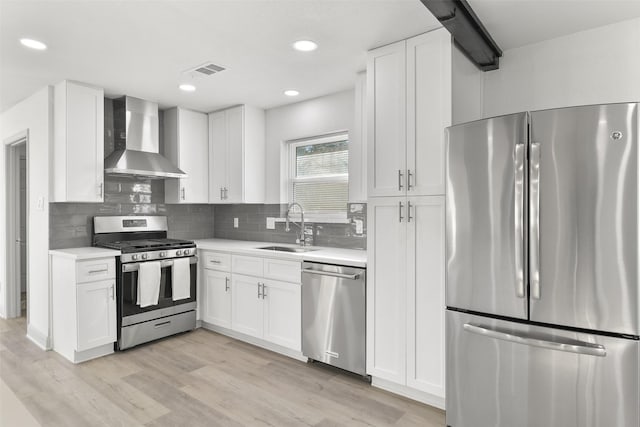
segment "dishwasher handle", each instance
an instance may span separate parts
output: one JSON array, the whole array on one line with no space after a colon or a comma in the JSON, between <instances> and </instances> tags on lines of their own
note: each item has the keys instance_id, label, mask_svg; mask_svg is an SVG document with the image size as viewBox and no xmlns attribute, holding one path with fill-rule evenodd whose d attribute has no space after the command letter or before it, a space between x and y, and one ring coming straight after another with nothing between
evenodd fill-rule
<instances>
[{"instance_id":1,"label":"dishwasher handle","mask_svg":"<svg viewBox=\"0 0 640 427\"><path fill-rule=\"evenodd\" d=\"M358 280L361 275L360 273L350 274L346 274L327 271L308 269L303 269L302 272L312 274L324 276L329 276L334 277L351 280Z\"/></svg>"}]
</instances>

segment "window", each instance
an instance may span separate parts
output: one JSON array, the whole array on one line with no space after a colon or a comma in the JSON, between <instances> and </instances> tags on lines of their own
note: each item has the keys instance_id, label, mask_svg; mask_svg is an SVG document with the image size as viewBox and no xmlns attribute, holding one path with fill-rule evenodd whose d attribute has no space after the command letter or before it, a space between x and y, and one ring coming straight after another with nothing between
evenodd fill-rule
<instances>
[{"instance_id":1,"label":"window","mask_svg":"<svg viewBox=\"0 0 640 427\"><path fill-rule=\"evenodd\" d=\"M347 207L348 195L348 137L347 133L320 137L298 141L289 142L290 163L289 184L289 200L300 204L306 213L315 214L345 216Z\"/></svg>"}]
</instances>

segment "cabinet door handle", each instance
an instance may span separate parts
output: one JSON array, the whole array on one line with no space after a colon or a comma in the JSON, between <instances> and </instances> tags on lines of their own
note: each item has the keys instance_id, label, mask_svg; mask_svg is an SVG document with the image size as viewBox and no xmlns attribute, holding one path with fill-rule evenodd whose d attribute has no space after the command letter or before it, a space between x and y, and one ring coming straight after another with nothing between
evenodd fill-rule
<instances>
[{"instance_id":1,"label":"cabinet door handle","mask_svg":"<svg viewBox=\"0 0 640 427\"><path fill-rule=\"evenodd\" d=\"M224 198L225 200L228 199L228 191L227 187L224 187Z\"/></svg>"},{"instance_id":2,"label":"cabinet door handle","mask_svg":"<svg viewBox=\"0 0 640 427\"><path fill-rule=\"evenodd\" d=\"M104 183L100 183L99 186L99 190L98 192L99 198L103 198L103 191Z\"/></svg>"},{"instance_id":3,"label":"cabinet door handle","mask_svg":"<svg viewBox=\"0 0 640 427\"><path fill-rule=\"evenodd\" d=\"M400 190L401 191L404 187L402 182L403 180L404 175L400 169L398 171L398 190Z\"/></svg>"},{"instance_id":4,"label":"cabinet door handle","mask_svg":"<svg viewBox=\"0 0 640 427\"><path fill-rule=\"evenodd\" d=\"M228 292L229 290L229 278L227 277L225 277L225 292Z\"/></svg>"},{"instance_id":5,"label":"cabinet door handle","mask_svg":"<svg viewBox=\"0 0 640 427\"><path fill-rule=\"evenodd\" d=\"M112 284L110 290L110 296L112 300L115 300L115 291L114 286L116 285Z\"/></svg>"},{"instance_id":6,"label":"cabinet door handle","mask_svg":"<svg viewBox=\"0 0 640 427\"><path fill-rule=\"evenodd\" d=\"M399 222L402 222L404 218L402 214L403 204L400 200L399 205Z\"/></svg>"},{"instance_id":7,"label":"cabinet door handle","mask_svg":"<svg viewBox=\"0 0 640 427\"><path fill-rule=\"evenodd\" d=\"M185 187L182 187L181 190L181 199L184 201L186 197L185 194Z\"/></svg>"},{"instance_id":8,"label":"cabinet door handle","mask_svg":"<svg viewBox=\"0 0 640 427\"><path fill-rule=\"evenodd\" d=\"M411 201L408 201L407 206L407 222L410 223L413 218L411 215L411 210L412 206L410 202Z\"/></svg>"},{"instance_id":9,"label":"cabinet door handle","mask_svg":"<svg viewBox=\"0 0 640 427\"><path fill-rule=\"evenodd\" d=\"M257 296L259 300L261 297L261 283L259 282L257 283L258 287L258 292Z\"/></svg>"},{"instance_id":10,"label":"cabinet door handle","mask_svg":"<svg viewBox=\"0 0 640 427\"><path fill-rule=\"evenodd\" d=\"M223 200L224 198L223 193L223 189L224 188L220 187L220 200Z\"/></svg>"},{"instance_id":11,"label":"cabinet door handle","mask_svg":"<svg viewBox=\"0 0 640 427\"><path fill-rule=\"evenodd\" d=\"M407 190L410 191L413 187L412 180L412 176L414 176L414 172L413 174L409 168L407 171Z\"/></svg>"},{"instance_id":12,"label":"cabinet door handle","mask_svg":"<svg viewBox=\"0 0 640 427\"><path fill-rule=\"evenodd\" d=\"M267 297L266 290L266 286L263 282L262 284L262 299L265 299L266 295Z\"/></svg>"}]
</instances>

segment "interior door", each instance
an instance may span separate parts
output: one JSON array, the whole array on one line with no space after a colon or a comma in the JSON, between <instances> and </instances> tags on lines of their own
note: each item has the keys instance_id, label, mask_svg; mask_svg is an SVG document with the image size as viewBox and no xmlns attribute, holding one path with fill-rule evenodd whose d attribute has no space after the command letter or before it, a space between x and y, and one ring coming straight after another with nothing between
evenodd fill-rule
<instances>
[{"instance_id":1,"label":"interior door","mask_svg":"<svg viewBox=\"0 0 640 427\"><path fill-rule=\"evenodd\" d=\"M446 306L498 315L519 318L527 318L525 244L524 211L525 189L525 152L527 137L527 113L518 113L454 126L447 129L446 170L446 249L447 281Z\"/></svg>"},{"instance_id":2,"label":"interior door","mask_svg":"<svg viewBox=\"0 0 640 427\"><path fill-rule=\"evenodd\" d=\"M532 112L531 117L531 240L531 319L542 322L635 335L640 335L638 250L638 103L587 106Z\"/></svg>"}]
</instances>

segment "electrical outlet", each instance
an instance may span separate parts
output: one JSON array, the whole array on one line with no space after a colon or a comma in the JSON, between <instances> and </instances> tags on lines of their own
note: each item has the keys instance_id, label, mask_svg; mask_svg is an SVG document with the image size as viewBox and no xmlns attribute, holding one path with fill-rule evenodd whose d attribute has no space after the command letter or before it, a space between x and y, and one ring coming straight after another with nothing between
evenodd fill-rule
<instances>
[{"instance_id":1,"label":"electrical outlet","mask_svg":"<svg viewBox=\"0 0 640 427\"><path fill-rule=\"evenodd\" d=\"M234 228L238 228L239 226L239 220L236 216L236 218L234 218Z\"/></svg>"},{"instance_id":2,"label":"electrical outlet","mask_svg":"<svg viewBox=\"0 0 640 427\"><path fill-rule=\"evenodd\" d=\"M275 218L273 217L267 217L266 220L266 228L269 229L275 229Z\"/></svg>"},{"instance_id":3,"label":"electrical outlet","mask_svg":"<svg viewBox=\"0 0 640 427\"><path fill-rule=\"evenodd\" d=\"M358 219L356 219L355 221L354 219L355 227L356 231L355 232L360 235L363 234L363 221Z\"/></svg>"}]
</instances>

